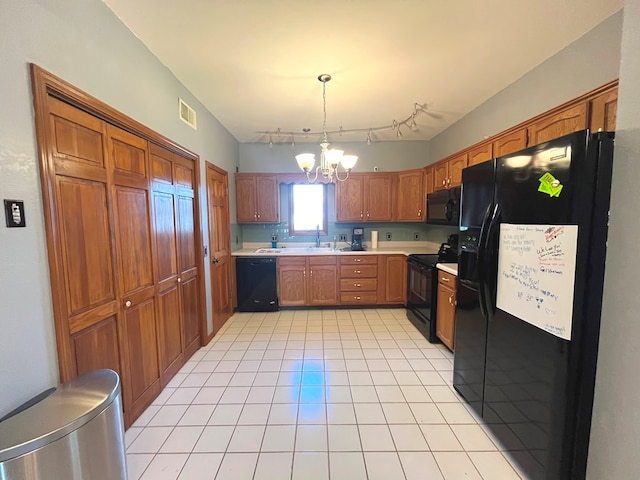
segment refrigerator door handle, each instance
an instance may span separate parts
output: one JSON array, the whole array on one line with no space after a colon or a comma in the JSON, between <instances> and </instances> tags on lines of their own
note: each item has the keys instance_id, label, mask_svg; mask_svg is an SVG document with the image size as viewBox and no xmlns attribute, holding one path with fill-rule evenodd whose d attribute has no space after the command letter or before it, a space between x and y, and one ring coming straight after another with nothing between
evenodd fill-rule
<instances>
[{"instance_id":1,"label":"refrigerator door handle","mask_svg":"<svg viewBox=\"0 0 640 480\"><path fill-rule=\"evenodd\" d=\"M497 309L495 303L497 283L497 272L493 272L497 267L498 243L499 239L495 236L499 233L499 227L501 216L501 211L499 203L494 205L491 218L488 224L483 251L485 255L483 268L484 276L484 280L483 284L485 291L484 293L486 310L490 322ZM490 262L493 258L497 264L491 266ZM495 283L490 281L495 279Z\"/></svg>"},{"instance_id":2,"label":"refrigerator door handle","mask_svg":"<svg viewBox=\"0 0 640 480\"><path fill-rule=\"evenodd\" d=\"M479 304L481 313L485 319L488 319L488 315L487 304L485 296L485 281L486 279L484 266L485 264L485 241L492 211L493 205L488 205L484 213L478 242L477 255L478 282Z\"/></svg>"}]
</instances>

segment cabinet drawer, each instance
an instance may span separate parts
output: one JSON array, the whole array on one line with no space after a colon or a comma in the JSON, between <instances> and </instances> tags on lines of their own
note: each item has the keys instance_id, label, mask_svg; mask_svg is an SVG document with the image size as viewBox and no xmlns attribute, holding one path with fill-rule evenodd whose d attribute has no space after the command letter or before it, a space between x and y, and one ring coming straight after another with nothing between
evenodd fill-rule
<instances>
[{"instance_id":1,"label":"cabinet drawer","mask_svg":"<svg viewBox=\"0 0 640 480\"><path fill-rule=\"evenodd\" d=\"M438 269L438 283L447 286L452 289L456 290L456 282L457 278L456 276L442 270Z\"/></svg>"},{"instance_id":2,"label":"cabinet drawer","mask_svg":"<svg viewBox=\"0 0 640 480\"><path fill-rule=\"evenodd\" d=\"M341 265L340 270L340 278L373 278L377 277L377 264L372 265Z\"/></svg>"},{"instance_id":3,"label":"cabinet drawer","mask_svg":"<svg viewBox=\"0 0 640 480\"><path fill-rule=\"evenodd\" d=\"M303 256L299 257L290 257L286 256L288 257L277 257L277 261L279 266L292 266L299 265L304 266L306 263L306 257Z\"/></svg>"},{"instance_id":4,"label":"cabinet drawer","mask_svg":"<svg viewBox=\"0 0 640 480\"><path fill-rule=\"evenodd\" d=\"M350 255L340 256L340 265L351 265L372 264L377 264L377 255L368 255L358 256Z\"/></svg>"},{"instance_id":5,"label":"cabinet drawer","mask_svg":"<svg viewBox=\"0 0 640 480\"><path fill-rule=\"evenodd\" d=\"M377 278L362 278L344 279L344 278L340 280L340 288L341 292L373 291L377 291Z\"/></svg>"},{"instance_id":6,"label":"cabinet drawer","mask_svg":"<svg viewBox=\"0 0 640 480\"><path fill-rule=\"evenodd\" d=\"M308 256L309 261L309 265L313 266L316 265L337 265L337 256L316 255L318 256Z\"/></svg>"},{"instance_id":7,"label":"cabinet drawer","mask_svg":"<svg viewBox=\"0 0 640 480\"><path fill-rule=\"evenodd\" d=\"M373 305L377 304L377 296L376 292L341 292L341 304L354 304Z\"/></svg>"}]
</instances>

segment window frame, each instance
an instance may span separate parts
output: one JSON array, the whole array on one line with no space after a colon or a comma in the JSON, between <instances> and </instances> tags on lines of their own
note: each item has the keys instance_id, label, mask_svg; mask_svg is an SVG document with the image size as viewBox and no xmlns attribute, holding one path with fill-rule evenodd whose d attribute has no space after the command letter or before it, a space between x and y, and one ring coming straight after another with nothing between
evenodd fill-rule
<instances>
[{"instance_id":1,"label":"window frame","mask_svg":"<svg viewBox=\"0 0 640 480\"><path fill-rule=\"evenodd\" d=\"M295 208L294 203L294 197L293 190L295 185L317 185L322 186L323 196L323 223L320 227L320 235L328 235L328 188L326 184L321 183L317 184L299 183L291 183L289 187L289 236L313 236L317 234L317 229L309 230L294 230L294 225L293 221Z\"/></svg>"}]
</instances>

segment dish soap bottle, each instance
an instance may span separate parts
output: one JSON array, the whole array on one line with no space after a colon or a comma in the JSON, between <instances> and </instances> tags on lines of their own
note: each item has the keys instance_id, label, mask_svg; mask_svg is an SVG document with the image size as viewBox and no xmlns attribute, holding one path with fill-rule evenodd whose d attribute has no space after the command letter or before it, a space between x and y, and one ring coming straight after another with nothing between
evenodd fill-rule
<instances>
[{"instance_id":1,"label":"dish soap bottle","mask_svg":"<svg viewBox=\"0 0 640 480\"><path fill-rule=\"evenodd\" d=\"M278 235L272 235L271 238L271 244L272 248L277 248Z\"/></svg>"}]
</instances>

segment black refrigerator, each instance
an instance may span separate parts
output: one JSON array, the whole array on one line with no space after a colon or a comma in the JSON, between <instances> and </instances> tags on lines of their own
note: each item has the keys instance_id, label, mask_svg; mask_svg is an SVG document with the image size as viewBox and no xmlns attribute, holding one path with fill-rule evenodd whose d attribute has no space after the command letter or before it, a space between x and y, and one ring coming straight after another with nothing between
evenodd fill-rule
<instances>
[{"instance_id":1,"label":"black refrigerator","mask_svg":"<svg viewBox=\"0 0 640 480\"><path fill-rule=\"evenodd\" d=\"M604 274L614 134L581 131L511 154L464 169L462 175L459 261L454 364L454 387L477 412L510 454L532 480L585 479L596 367Z\"/></svg>"}]
</instances>

